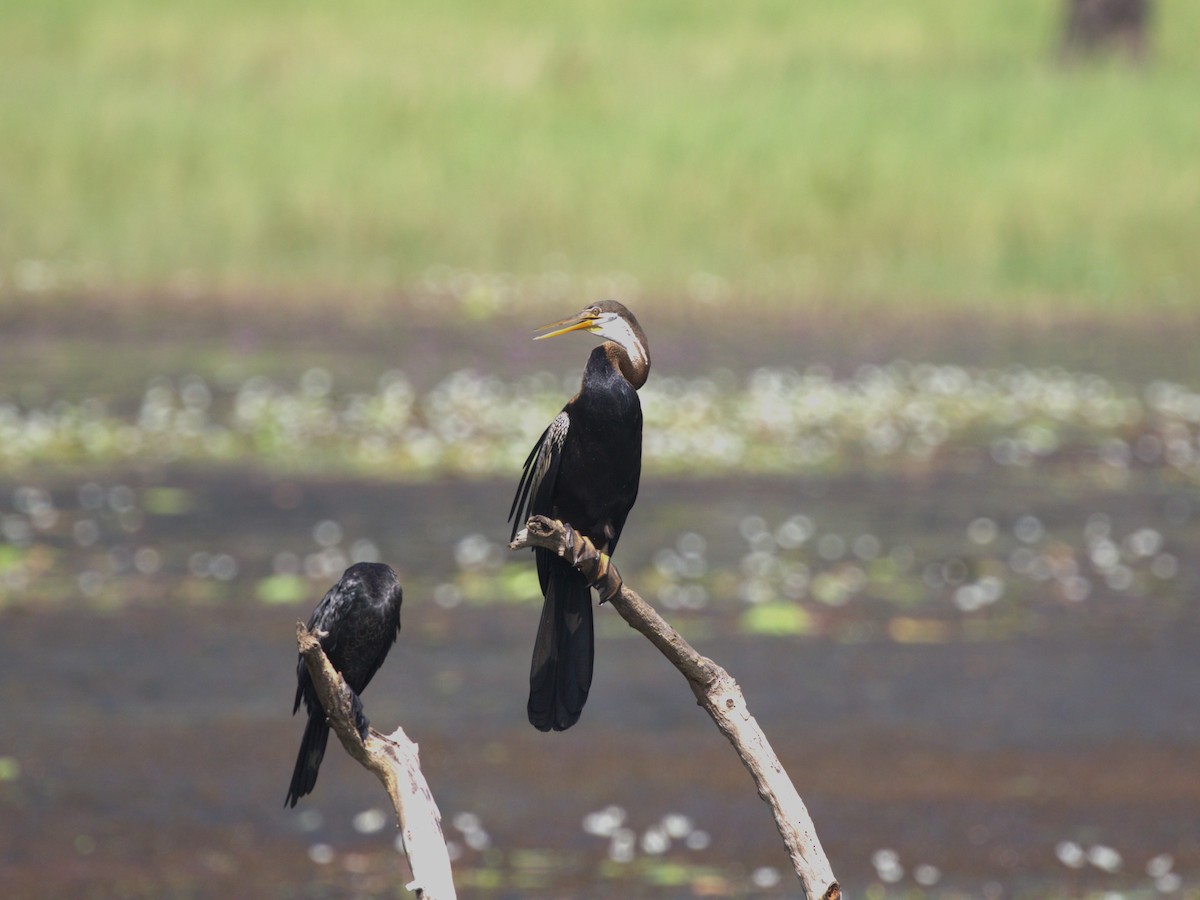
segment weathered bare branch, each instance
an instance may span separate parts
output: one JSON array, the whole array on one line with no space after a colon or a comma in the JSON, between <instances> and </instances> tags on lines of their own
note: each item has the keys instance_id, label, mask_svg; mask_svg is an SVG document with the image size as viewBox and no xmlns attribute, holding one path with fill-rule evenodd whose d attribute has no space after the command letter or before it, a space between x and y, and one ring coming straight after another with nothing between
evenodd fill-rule
<instances>
[{"instance_id":1,"label":"weathered bare branch","mask_svg":"<svg viewBox=\"0 0 1200 900\"><path fill-rule=\"evenodd\" d=\"M759 795L769 804L795 870L809 900L839 900L841 892L804 803L749 709L737 683L724 669L692 648L658 613L622 581L608 558L568 524L534 515L509 546L513 549L543 547L570 561L631 626L648 638L684 676L699 702L733 746L755 782Z\"/></svg>"},{"instance_id":2,"label":"weathered bare branch","mask_svg":"<svg viewBox=\"0 0 1200 900\"><path fill-rule=\"evenodd\" d=\"M423 900L454 900L456 896L448 853L440 825L440 812L420 768L418 747L399 726L390 736L370 728L365 743L354 724L353 693L325 655L316 637L302 622L297 622L297 643L331 728L336 733L347 753L379 778L391 799L414 880L406 887Z\"/></svg>"}]
</instances>

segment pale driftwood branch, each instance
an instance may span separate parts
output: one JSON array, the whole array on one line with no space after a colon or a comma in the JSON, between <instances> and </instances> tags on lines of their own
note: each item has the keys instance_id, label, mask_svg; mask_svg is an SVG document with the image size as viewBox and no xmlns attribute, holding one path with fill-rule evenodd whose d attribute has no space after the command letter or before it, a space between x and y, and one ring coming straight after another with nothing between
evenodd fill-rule
<instances>
[{"instance_id":1,"label":"pale driftwood branch","mask_svg":"<svg viewBox=\"0 0 1200 900\"><path fill-rule=\"evenodd\" d=\"M399 726L390 736L369 728L365 743L354 724L351 690L326 657L314 633L309 631L303 622L297 622L297 639L300 655L304 660L331 728L336 733L347 753L379 778L391 799L414 880L406 887L423 900L454 900L456 896L447 848L440 825L440 813L420 768L418 747Z\"/></svg>"},{"instance_id":2,"label":"pale driftwood branch","mask_svg":"<svg viewBox=\"0 0 1200 900\"><path fill-rule=\"evenodd\" d=\"M842 894L803 801L753 716L736 681L721 667L698 653L651 607L623 582L610 560L568 524L540 516L531 517L510 545L512 549L543 547L570 561L631 626L648 638L685 677L696 698L731 743L754 780L760 796L769 804L797 875L809 900L838 900Z\"/></svg>"}]
</instances>

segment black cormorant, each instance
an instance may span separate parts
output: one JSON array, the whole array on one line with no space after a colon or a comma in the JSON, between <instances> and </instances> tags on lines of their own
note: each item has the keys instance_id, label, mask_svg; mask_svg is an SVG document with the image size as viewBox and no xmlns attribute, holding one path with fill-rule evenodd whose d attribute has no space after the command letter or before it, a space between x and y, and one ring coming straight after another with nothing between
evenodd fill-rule
<instances>
[{"instance_id":1,"label":"black cormorant","mask_svg":"<svg viewBox=\"0 0 1200 900\"><path fill-rule=\"evenodd\" d=\"M385 564L363 562L349 567L316 607L308 622L308 630L316 632L323 651L357 697L367 685L382 664L399 633L402 590L395 572ZM313 790L329 736L329 726L303 658L297 664L297 686L293 715L303 701L309 715L285 804L294 807L298 799ZM366 740L368 723L356 703L357 727Z\"/></svg>"},{"instance_id":2,"label":"black cormorant","mask_svg":"<svg viewBox=\"0 0 1200 900\"><path fill-rule=\"evenodd\" d=\"M581 388L546 429L528 457L510 512L514 535L530 515L544 515L570 524L602 552L612 555L638 492L641 465L642 413L637 391L646 380L651 365L646 337L633 314L617 301L600 301L572 317L537 330L554 329L536 339L586 330L608 339L592 351L583 372ZM532 725L543 731L567 729L577 721L588 695L592 677L594 644L590 588L584 577L565 560L541 548L534 550L544 602L532 659L527 714Z\"/></svg>"}]
</instances>

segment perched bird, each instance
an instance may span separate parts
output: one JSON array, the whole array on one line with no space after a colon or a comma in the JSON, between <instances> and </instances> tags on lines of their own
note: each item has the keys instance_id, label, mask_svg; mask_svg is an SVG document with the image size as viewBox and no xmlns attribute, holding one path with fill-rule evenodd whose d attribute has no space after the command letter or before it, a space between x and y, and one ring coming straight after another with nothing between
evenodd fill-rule
<instances>
[{"instance_id":1,"label":"perched bird","mask_svg":"<svg viewBox=\"0 0 1200 900\"><path fill-rule=\"evenodd\" d=\"M355 695L356 726L365 741L368 725L357 698L383 663L400 630L401 586L394 571L385 564L363 562L351 566L321 600L308 621L308 630L316 632L320 645L332 665L342 676ZM303 700L308 719L285 804L294 807L298 799L313 790L329 736L329 726L303 658L297 664L297 688L293 710L294 715Z\"/></svg>"},{"instance_id":2,"label":"perched bird","mask_svg":"<svg viewBox=\"0 0 1200 900\"><path fill-rule=\"evenodd\" d=\"M570 524L603 552L612 555L638 492L641 465L642 413L637 391L646 381L651 365L646 337L633 314L620 303L608 300L593 304L572 317L537 329L553 329L534 339L542 339L577 331L591 332L608 339L590 352L579 391L553 420L530 453L509 514L514 536L530 515L544 515ZM566 730L578 720L591 686L594 644L590 588L584 577L565 560L540 547L534 551L544 603L533 653L527 711L530 722L541 731Z\"/></svg>"}]
</instances>

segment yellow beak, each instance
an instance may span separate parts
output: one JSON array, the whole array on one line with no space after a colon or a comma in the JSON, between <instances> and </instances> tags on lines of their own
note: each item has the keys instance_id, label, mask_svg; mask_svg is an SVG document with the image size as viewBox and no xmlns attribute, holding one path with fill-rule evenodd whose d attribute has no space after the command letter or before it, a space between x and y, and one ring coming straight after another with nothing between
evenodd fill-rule
<instances>
[{"instance_id":1,"label":"yellow beak","mask_svg":"<svg viewBox=\"0 0 1200 900\"><path fill-rule=\"evenodd\" d=\"M598 317L585 313L580 313L556 322L540 326L535 330L542 331L549 329L556 329L546 333L535 336L534 341L553 337L580 330L590 330Z\"/></svg>"}]
</instances>

